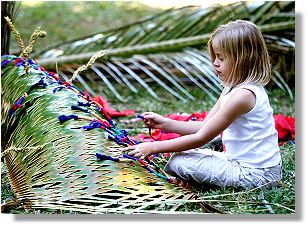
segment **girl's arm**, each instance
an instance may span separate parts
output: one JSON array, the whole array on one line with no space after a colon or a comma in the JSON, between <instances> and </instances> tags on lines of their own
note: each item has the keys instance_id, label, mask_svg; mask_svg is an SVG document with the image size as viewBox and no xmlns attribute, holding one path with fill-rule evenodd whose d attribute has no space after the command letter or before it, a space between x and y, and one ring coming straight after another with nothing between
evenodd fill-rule
<instances>
[{"instance_id":1,"label":"girl's arm","mask_svg":"<svg viewBox=\"0 0 308 227\"><path fill-rule=\"evenodd\" d=\"M235 119L241 115L250 111L254 107L255 103L255 95L251 91L244 89L240 89L233 95L223 108L219 108L216 113L211 116L205 123L198 132L193 134L187 135L177 138L170 140L153 142L151 143L142 143L136 146L127 147L123 149L123 151L128 150L134 150L127 154L137 157L146 157L152 154L157 153L166 153L183 151L199 147L207 143L214 138L221 132L229 126Z\"/></svg>"}]
</instances>

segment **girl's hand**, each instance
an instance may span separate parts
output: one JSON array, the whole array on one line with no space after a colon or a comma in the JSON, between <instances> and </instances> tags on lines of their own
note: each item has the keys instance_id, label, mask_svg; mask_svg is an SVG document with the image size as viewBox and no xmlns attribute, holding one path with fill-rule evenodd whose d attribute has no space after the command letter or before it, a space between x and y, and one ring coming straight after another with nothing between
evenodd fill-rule
<instances>
[{"instance_id":1,"label":"girl's hand","mask_svg":"<svg viewBox=\"0 0 308 227\"><path fill-rule=\"evenodd\" d=\"M145 118L143 119L146 126L146 127L160 129L164 129L166 127L166 123L167 119L164 117L156 113L152 112L144 112L144 113L140 115Z\"/></svg>"},{"instance_id":2,"label":"girl's hand","mask_svg":"<svg viewBox=\"0 0 308 227\"><path fill-rule=\"evenodd\" d=\"M126 151L130 150L132 151L128 152L128 155L133 156L133 157L143 159L151 155L152 153L152 147L153 143L149 142L145 142L147 143L142 143L137 145L129 146L120 150L123 152Z\"/></svg>"}]
</instances>

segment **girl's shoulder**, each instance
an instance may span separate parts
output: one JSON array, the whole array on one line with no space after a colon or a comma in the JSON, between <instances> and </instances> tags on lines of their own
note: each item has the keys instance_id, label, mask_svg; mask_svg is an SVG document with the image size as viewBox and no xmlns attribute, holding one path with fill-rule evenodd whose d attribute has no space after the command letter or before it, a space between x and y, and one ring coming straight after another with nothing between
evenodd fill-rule
<instances>
[{"instance_id":1,"label":"girl's shoulder","mask_svg":"<svg viewBox=\"0 0 308 227\"><path fill-rule=\"evenodd\" d=\"M252 103L252 102L257 103L263 103L267 102L268 98L268 96L263 85L255 84L249 83L251 84L243 84L235 86L229 87L225 87L220 97L220 101L221 105L224 105L232 99L245 99L247 102Z\"/></svg>"},{"instance_id":2,"label":"girl's shoulder","mask_svg":"<svg viewBox=\"0 0 308 227\"><path fill-rule=\"evenodd\" d=\"M240 89L246 89L250 90L254 93L258 92L262 91L261 92L265 91L264 86L259 84L251 83L245 83L247 84L243 84L232 86L226 86L223 88L222 95L225 96L236 91Z\"/></svg>"},{"instance_id":3,"label":"girl's shoulder","mask_svg":"<svg viewBox=\"0 0 308 227\"><path fill-rule=\"evenodd\" d=\"M247 84L242 84L237 86L238 89L247 89L251 91L256 95L254 96L258 96L266 94L266 92L264 86L260 84L249 83Z\"/></svg>"},{"instance_id":4,"label":"girl's shoulder","mask_svg":"<svg viewBox=\"0 0 308 227\"><path fill-rule=\"evenodd\" d=\"M264 85L256 83L245 83L237 85L238 88L254 88L252 89L256 88L257 89L264 88Z\"/></svg>"}]
</instances>

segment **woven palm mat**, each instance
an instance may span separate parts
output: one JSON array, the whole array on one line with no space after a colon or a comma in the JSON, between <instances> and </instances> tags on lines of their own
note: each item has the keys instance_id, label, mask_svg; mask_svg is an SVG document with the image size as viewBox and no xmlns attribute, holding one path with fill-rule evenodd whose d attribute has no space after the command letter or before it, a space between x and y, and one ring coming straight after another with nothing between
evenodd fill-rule
<instances>
[{"instance_id":1,"label":"woven palm mat","mask_svg":"<svg viewBox=\"0 0 308 227\"><path fill-rule=\"evenodd\" d=\"M155 175L136 162L117 162L110 160L98 160L94 154L98 151L108 156L117 157L122 153L118 150L121 146L107 138L105 129L95 128L91 130L83 130L82 126L89 125L89 121L82 119L73 119L60 123L58 117L62 115L73 115L93 117L92 112L104 119L104 115L93 106L82 107L92 113L74 110L70 107L78 102L86 102L85 97L76 92L76 87L65 86L55 75L45 70L30 60L30 69L28 74L25 73L23 59L12 56L2 56L2 97L1 101L2 125L2 157L4 157L11 185L16 195L17 199L21 201L25 208L43 208L67 210L85 213L158 213L167 211L174 213L183 211L183 203L176 203L177 200L197 199L192 192Z\"/></svg>"}]
</instances>

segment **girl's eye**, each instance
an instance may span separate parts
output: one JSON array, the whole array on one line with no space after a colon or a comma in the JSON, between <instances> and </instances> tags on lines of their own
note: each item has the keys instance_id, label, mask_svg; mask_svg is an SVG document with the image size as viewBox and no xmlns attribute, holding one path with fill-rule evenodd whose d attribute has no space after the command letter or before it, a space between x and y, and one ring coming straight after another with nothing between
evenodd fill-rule
<instances>
[{"instance_id":1,"label":"girl's eye","mask_svg":"<svg viewBox=\"0 0 308 227\"><path fill-rule=\"evenodd\" d=\"M221 61L223 61L225 59L220 55L215 56Z\"/></svg>"}]
</instances>

